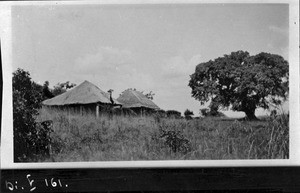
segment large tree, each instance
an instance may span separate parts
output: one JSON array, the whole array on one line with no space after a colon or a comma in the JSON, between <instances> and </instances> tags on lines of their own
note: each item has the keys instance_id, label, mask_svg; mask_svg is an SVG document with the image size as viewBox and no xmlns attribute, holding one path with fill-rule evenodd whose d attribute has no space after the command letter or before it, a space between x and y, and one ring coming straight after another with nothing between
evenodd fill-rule
<instances>
[{"instance_id":1,"label":"large tree","mask_svg":"<svg viewBox=\"0 0 300 193\"><path fill-rule=\"evenodd\" d=\"M252 56L247 52L243 51L236 51L238 52L233 52L229 55L225 55L214 60L198 64L194 73L190 77L189 85L192 90L192 96L198 100L203 104L207 102L212 101L224 108L230 108L235 111L240 111L245 112L247 118L251 120L256 119L255 112L256 108L261 107L267 110L272 105L278 105L288 98L289 64L282 56L263 52L256 55Z\"/></svg>"}]
</instances>

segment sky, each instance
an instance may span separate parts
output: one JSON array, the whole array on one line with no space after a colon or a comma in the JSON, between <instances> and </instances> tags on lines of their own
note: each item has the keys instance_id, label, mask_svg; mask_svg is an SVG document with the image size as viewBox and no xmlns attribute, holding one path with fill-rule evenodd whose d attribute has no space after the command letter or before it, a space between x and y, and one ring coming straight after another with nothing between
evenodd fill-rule
<instances>
[{"instance_id":1,"label":"sky","mask_svg":"<svg viewBox=\"0 0 300 193\"><path fill-rule=\"evenodd\" d=\"M188 85L190 75L194 73L196 65L238 50L248 51L252 55L264 52L281 55L288 61L289 44L289 18L288 5L284 4L181 4L99 5L54 5L36 5L16 6L12 7L12 52L13 70L20 68L30 72L33 81L43 84L45 81L49 81L51 87L60 82L69 81L78 85L85 80L90 81L104 91L114 90L113 97L117 98L122 91L128 88L135 88L146 93L151 91L155 93L153 101L161 108L167 110L176 110L183 112L187 109L193 110L195 116L199 116L199 109L206 107L208 105L201 106L200 102L191 97L191 89ZM245 114L225 110L225 114L231 117L239 117ZM258 109L256 115L263 115L267 112ZM284 108L289 108L287 103Z\"/></svg>"}]
</instances>

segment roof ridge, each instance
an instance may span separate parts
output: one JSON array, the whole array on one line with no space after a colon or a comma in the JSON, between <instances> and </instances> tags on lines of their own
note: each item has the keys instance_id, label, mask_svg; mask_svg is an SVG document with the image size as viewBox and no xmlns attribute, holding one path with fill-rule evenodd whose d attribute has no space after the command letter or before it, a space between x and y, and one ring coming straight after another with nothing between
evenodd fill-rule
<instances>
[{"instance_id":1,"label":"roof ridge","mask_svg":"<svg viewBox=\"0 0 300 193\"><path fill-rule=\"evenodd\" d=\"M136 92L132 92L136 98L140 101L141 101L139 96L137 96L136 90L131 90Z\"/></svg>"},{"instance_id":2,"label":"roof ridge","mask_svg":"<svg viewBox=\"0 0 300 193\"><path fill-rule=\"evenodd\" d=\"M126 106L130 108L131 107L138 107L143 106L149 108L159 109L159 107L151 100L145 96L142 92L135 90L129 90L129 89L127 90L121 94L117 100L119 100L119 102L123 103L123 106L126 107ZM133 94L130 94L131 93Z\"/></svg>"}]
</instances>

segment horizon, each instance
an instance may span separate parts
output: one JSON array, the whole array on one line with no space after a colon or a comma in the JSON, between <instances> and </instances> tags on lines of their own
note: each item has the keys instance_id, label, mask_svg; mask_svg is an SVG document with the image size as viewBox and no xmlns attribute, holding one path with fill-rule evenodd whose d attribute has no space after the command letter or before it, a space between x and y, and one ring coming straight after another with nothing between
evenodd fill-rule
<instances>
[{"instance_id":1,"label":"horizon","mask_svg":"<svg viewBox=\"0 0 300 193\"><path fill-rule=\"evenodd\" d=\"M196 65L239 50L247 51L252 55L264 52L281 55L289 62L289 8L287 4L182 4L146 5L61 5L57 6L53 5L44 5L12 6L12 44L13 72L19 67L30 72L32 80L40 84L49 81L51 88L58 83L69 81L78 85L85 80L91 82L105 92L110 89L114 90L114 98L127 88L135 88L139 91L155 93L153 102L165 110L176 110L182 113L187 109L192 110L197 117L201 108L207 108L208 104L201 106L200 102L191 97L191 90L188 86L189 77L195 70ZM245 113L229 111L221 111L229 117L243 117ZM259 116L264 115L268 112L258 108L255 115ZM288 110L288 102L285 102L283 109Z\"/></svg>"}]
</instances>

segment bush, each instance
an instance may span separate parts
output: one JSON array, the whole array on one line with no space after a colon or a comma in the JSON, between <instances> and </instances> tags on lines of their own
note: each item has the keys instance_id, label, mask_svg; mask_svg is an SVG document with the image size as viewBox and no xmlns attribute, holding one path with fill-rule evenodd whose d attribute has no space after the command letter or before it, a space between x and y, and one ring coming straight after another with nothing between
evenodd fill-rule
<instances>
[{"instance_id":1,"label":"bush","mask_svg":"<svg viewBox=\"0 0 300 193\"><path fill-rule=\"evenodd\" d=\"M202 108L204 109L200 109L200 112L203 117L207 117L209 113L209 109L207 108Z\"/></svg>"},{"instance_id":2,"label":"bush","mask_svg":"<svg viewBox=\"0 0 300 193\"><path fill-rule=\"evenodd\" d=\"M186 109L184 113L185 118L189 120L192 119L192 115L194 115L194 113L188 109Z\"/></svg>"},{"instance_id":3,"label":"bush","mask_svg":"<svg viewBox=\"0 0 300 193\"><path fill-rule=\"evenodd\" d=\"M39 86L31 80L29 72L25 71L21 69L17 69L13 74L13 119L14 141L14 162L29 161L35 156L40 153L37 149L38 145L44 140L45 136L47 136L46 130L42 127L37 124L35 119L38 114L38 110L41 106L42 94L39 90Z\"/></svg>"},{"instance_id":4,"label":"bush","mask_svg":"<svg viewBox=\"0 0 300 193\"><path fill-rule=\"evenodd\" d=\"M181 113L175 110L167 110L166 113L168 118L174 118L178 119L181 118Z\"/></svg>"},{"instance_id":5,"label":"bush","mask_svg":"<svg viewBox=\"0 0 300 193\"><path fill-rule=\"evenodd\" d=\"M182 153L186 153L190 151L191 149L190 145L190 141L183 136L182 133L183 132L173 130L167 131L162 130L163 132L160 138L164 139L166 141L164 142L172 151L172 152L176 153L178 152Z\"/></svg>"}]
</instances>

